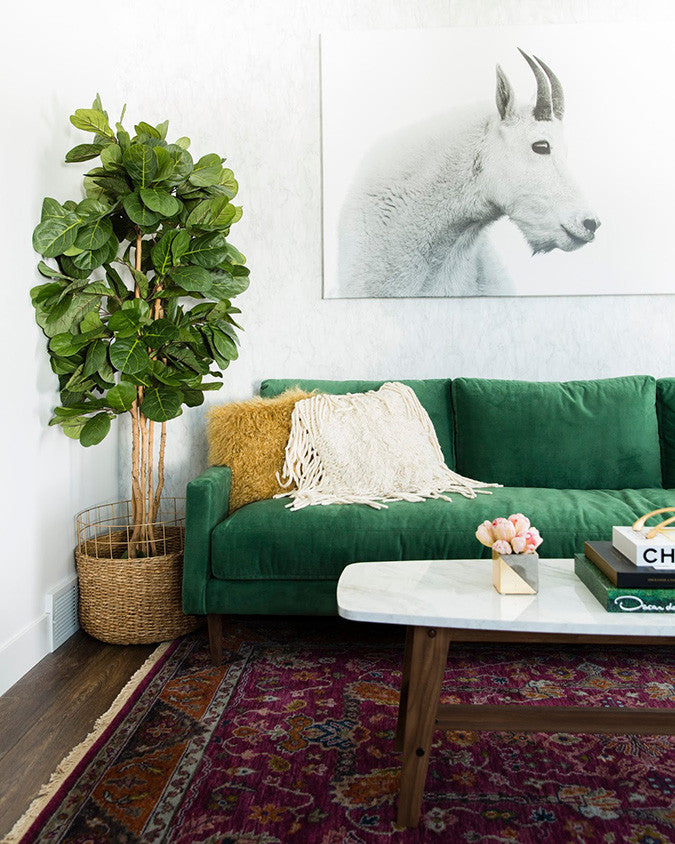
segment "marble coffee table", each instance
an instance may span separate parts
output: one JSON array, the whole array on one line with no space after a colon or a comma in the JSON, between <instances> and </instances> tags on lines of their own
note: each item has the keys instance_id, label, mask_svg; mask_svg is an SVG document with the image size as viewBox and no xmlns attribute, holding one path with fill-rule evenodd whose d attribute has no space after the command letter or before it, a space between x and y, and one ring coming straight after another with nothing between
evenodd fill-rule
<instances>
[{"instance_id":1,"label":"marble coffee table","mask_svg":"<svg viewBox=\"0 0 675 844\"><path fill-rule=\"evenodd\" d=\"M402 770L397 821L399 825L417 827L434 729L512 730L516 731L637 734L674 734L675 710L651 708L449 705L438 705L450 641L546 642L550 641L667 644L675 637L675 614L607 613L574 573L572 560L540 560L538 595L499 595L492 585L492 560L411 561L354 563L345 568L337 586L338 614L350 620L407 625L407 630L395 746L402 754Z\"/></svg>"}]
</instances>

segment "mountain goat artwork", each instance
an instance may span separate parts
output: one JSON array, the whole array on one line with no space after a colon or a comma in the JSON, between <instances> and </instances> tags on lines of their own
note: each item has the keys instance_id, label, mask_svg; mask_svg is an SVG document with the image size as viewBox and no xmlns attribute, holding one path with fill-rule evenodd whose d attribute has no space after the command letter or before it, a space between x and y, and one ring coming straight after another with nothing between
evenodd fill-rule
<instances>
[{"instance_id":1,"label":"mountain goat artwork","mask_svg":"<svg viewBox=\"0 0 675 844\"><path fill-rule=\"evenodd\" d=\"M517 106L511 83L497 64L496 109L487 105L462 107L399 132L376 145L361 164L341 212L339 227L339 295L349 297L422 297L504 295L513 291L512 282L489 238L489 227L504 216L516 224L534 254L558 250L573 251L593 241L600 223L567 170L563 133L564 93L559 79L544 62L520 51L535 75L537 89L535 106Z\"/></svg>"}]
</instances>

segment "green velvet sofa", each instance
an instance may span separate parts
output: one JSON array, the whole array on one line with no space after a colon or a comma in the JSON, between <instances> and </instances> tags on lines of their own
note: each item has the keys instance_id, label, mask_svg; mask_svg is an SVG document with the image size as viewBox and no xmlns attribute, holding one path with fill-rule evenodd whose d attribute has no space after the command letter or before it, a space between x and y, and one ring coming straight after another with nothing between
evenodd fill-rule
<instances>
[{"instance_id":1,"label":"green velvet sofa","mask_svg":"<svg viewBox=\"0 0 675 844\"><path fill-rule=\"evenodd\" d=\"M291 513L285 499L262 500L243 507L228 515L230 469L213 466L188 484L183 589L183 607L187 613L208 615L212 639L218 634L222 614L336 614L336 583L345 566L356 561L471 558L490 555L474 538L479 522L523 511L543 534L540 557L568 557L583 549L584 540L609 539L612 525L630 523L651 509L675 505L675 378L656 380L644 375L593 381L555 382L516 382L466 378L407 381L432 419L447 465L466 476L505 485L471 500L453 494L452 503L432 499L421 503L395 502L380 511L361 505L315 506ZM271 398L293 385L335 394L377 389L384 381L328 381L287 379L263 381L260 395Z\"/></svg>"}]
</instances>

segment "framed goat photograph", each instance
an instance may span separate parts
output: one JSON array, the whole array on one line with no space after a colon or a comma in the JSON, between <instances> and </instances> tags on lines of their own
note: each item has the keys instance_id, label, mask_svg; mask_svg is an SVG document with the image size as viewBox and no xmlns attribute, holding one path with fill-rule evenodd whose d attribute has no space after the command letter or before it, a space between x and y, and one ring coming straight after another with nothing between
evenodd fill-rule
<instances>
[{"instance_id":1,"label":"framed goat photograph","mask_svg":"<svg viewBox=\"0 0 675 844\"><path fill-rule=\"evenodd\" d=\"M671 59L674 30L671 24L597 24L345 32L321 35L322 93L324 298L609 295L675 293L673 263L662 256L673 240L675 181Z\"/></svg>"}]
</instances>

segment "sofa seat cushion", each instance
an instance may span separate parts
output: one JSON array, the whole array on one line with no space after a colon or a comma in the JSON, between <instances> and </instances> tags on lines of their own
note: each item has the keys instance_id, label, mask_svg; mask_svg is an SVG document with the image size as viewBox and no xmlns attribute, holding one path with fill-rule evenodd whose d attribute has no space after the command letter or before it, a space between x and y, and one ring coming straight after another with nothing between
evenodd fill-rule
<instances>
[{"instance_id":1,"label":"sofa seat cushion","mask_svg":"<svg viewBox=\"0 0 675 844\"><path fill-rule=\"evenodd\" d=\"M526 514L540 531L544 541L539 551L541 557L569 557L582 550L584 540L606 540L610 538L612 525L630 525L637 517L657 507L675 506L675 491L654 488L631 490L563 490L543 488L502 488L472 500L454 494L452 504L442 500L430 500L419 503L393 502L384 510L377 511L364 505L336 505L309 507L293 512L285 508L288 499L273 499L251 503L234 512L213 530L211 541L211 564L214 577L227 580L336 580L347 564L360 561L489 557L490 551L475 540L475 528L484 520L519 512Z\"/></svg>"},{"instance_id":2,"label":"sofa seat cushion","mask_svg":"<svg viewBox=\"0 0 675 844\"><path fill-rule=\"evenodd\" d=\"M505 381L459 377L453 382L452 391L457 439L456 447L457 471L461 474L511 486L553 487L560 489L620 489L662 486L655 379L647 376L630 376L590 381L548 382Z\"/></svg>"}]
</instances>

